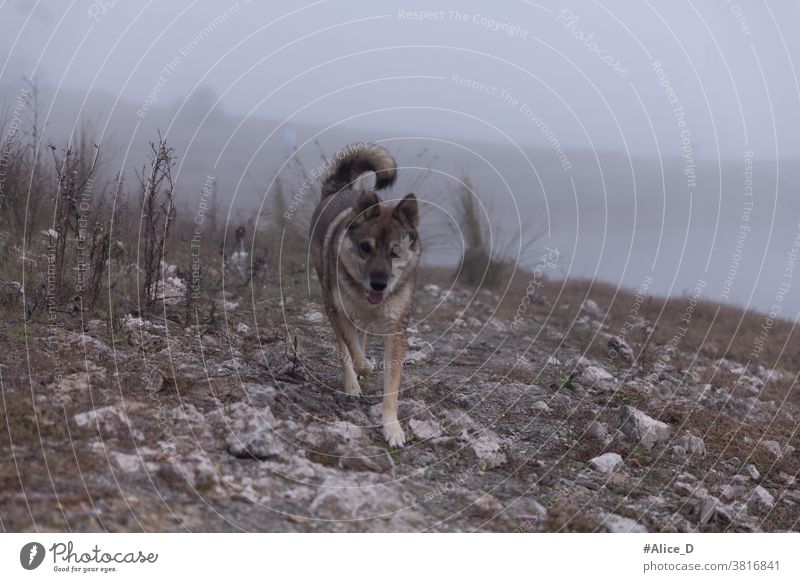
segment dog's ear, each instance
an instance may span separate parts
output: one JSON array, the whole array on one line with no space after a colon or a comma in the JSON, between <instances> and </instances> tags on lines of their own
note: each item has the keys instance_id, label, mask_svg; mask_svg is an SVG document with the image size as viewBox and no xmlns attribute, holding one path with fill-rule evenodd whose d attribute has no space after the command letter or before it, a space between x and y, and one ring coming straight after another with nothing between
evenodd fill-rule
<instances>
[{"instance_id":1,"label":"dog's ear","mask_svg":"<svg viewBox=\"0 0 800 582\"><path fill-rule=\"evenodd\" d=\"M380 209L379 205L380 201L377 195L374 191L365 190L361 194L359 198L353 207L356 222L360 222L378 216L380 213Z\"/></svg>"},{"instance_id":2,"label":"dog's ear","mask_svg":"<svg viewBox=\"0 0 800 582\"><path fill-rule=\"evenodd\" d=\"M393 216L405 225L417 228L419 224L419 219L418 202L415 194L410 193L401 200L393 210Z\"/></svg>"}]
</instances>

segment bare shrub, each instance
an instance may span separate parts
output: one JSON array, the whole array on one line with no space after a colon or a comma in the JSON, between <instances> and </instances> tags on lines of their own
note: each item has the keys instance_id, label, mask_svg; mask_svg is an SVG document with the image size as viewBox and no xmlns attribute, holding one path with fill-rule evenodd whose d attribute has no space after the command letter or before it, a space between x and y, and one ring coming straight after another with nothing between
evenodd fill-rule
<instances>
[{"instance_id":1,"label":"bare shrub","mask_svg":"<svg viewBox=\"0 0 800 582\"><path fill-rule=\"evenodd\" d=\"M163 276L161 265L166 242L169 236L170 229L176 217L176 208L173 201L173 189L172 170L174 166L173 152L172 148L167 147L166 140L159 135L158 144L151 142L151 158L149 170L146 175L144 167L139 177L141 196L141 219L137 246L141 259L140 263L143 276L142 294L149 306L157 300L159 284Z\"/></svg>"},{"instance_id":2,"label":"bare shrub","mask_svg":"<svg viewBox=\"0 0 800 582\"><path fill-rule=\"evenodd\" d=\"M455 214L463 241L464 249L458 272L458 282L467 286L478 287L496 288L509 282L517 266L518 258L523 267L532 253L537 242L544 233L544 229L537 225L527 231L507 232L493 225L500 221L491 221L492 208L489 200L482 200L469 176L465 175L461 178L455 197Z\"/></svg>"},{"instance_id":3,"label":"bare shrub","mask_svg":"<svg viewBox=\"0 0 800 582\"><path fill-rule=\"evenodd\" d=\"M50 145L57 178L53 228L48 232L55 233L49 235L51 248L54 249L54 271L56 288L61 290L64 283L64 269L67 252L67 245L70 235L80 243L84 243L86 217L80 213L84 197L90 198L93 185L92 178L96 170L100 151L99 145L92 145L94 151L90 158L88 143L83 133L77 148L69 146L59 155L55 145Z\"/></svg>"}]
</instances>

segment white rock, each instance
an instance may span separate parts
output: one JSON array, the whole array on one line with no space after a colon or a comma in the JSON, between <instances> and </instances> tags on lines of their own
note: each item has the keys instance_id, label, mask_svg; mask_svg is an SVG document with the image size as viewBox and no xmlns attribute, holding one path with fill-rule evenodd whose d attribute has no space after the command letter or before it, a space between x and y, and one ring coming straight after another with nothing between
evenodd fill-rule
<instances>
[{"instance_id":1,"label":"white rock","mask_svg":"<svg viewBox=\"0 0 800 582\"><path fill-rule=\"evenodd\" d=\"M595 365L590 365L581 371L579 378L582 384L593 387L606 388L614 384L616 380L614 376L602 367Z\"/></svg>"},{"instance_id":2,"label":"white rock","mask_svg":"<svg viewBox=\"0 0 800 582\"><path fill-rule=\"evenodd\" d=\"M440 437L442 434L442 430L441 426L438 422L430 420L422 420L412 419L408 422L412 432L417 438L425 440Z\"/></svg>"},{"instance_id":3,"label":"white rock","mask_svg":"<svg viewBox=\"0 0 800 582\"><path fill-rule=\"evenodd\" d=\"M673 456L679 459L684 459L688 455L687 450L683 446L679 445L674 445L671 449Z\"/></svg>"},{"instance_id":4,"label":"white rock","mask_svg":"<svg viewBox=\"0 0 800 582\"><path fill-rule=\"evenodd\" d=\"M493 431L485 430L478 438L473 440L471 444L473 450L483 470L489 470L503 465L507 460L505 454L501 452L501 447L499 438Z\"/></svg>"},{"instance_id":5,"label":"white rock","mask_svg":"<svg viewBox=\"0 0 800 582\"><path fill-rule=\"evenodd\" d=\"M430 360L430 355L431 355L429 350L416 350L407 352L404 361L407 364L414 365L418 365L426 362Z\"/></svg>"},{"instance_id":6,"label":"white rock","mask_svg":"<svg viewBox=\"0 0 800 582\"><path fill-rule=\"evenodd\" d=\"M621 456L617 453L609 452L596 457L590 460L589 463L596 471L606 474L611 473L625 465Z\"/></svg>"},{"instance_id":7,"label":"white rock","mask_svg":"<svg viewBox=\"0 0 800 582\"><path fill-rule=\"evenodd\" d=\"M205 454L198 452L193 452L179 459L174 459L160 465L160 473L170 479L184 480L193 489L199 488L206 489L219 483L220 477L217 471Z\"/></svg>"},{"instance_id":8,"label":"white rock","mask_svg":"<svg viewBox=\"0 0 800 582\"><path fill-rule=\"evenodd\" d=\"M633 360L634 353L631 347L623 340L616 336L610 338L607 345L612 350L624 360L629 362Z\"/></svg>"},{"instance_id":9,"label":"white rock","mask_svg":"<svg viewBox=\"0 0 800 582\"><path fill-rule=\"evenodd\" d=\"M110 456L122 472L127 473L134 473L140 471L142 468L142 461L138 454L130 454L113 451L111 451Z\"/></svg>"},{"instance_id":10,"label":"white rock","mask_svg":"<svg viewBox=\"0 0 800 582\"><path fill-rule=\"evenodd\" d=\"M756 509L763 512L771 509L774 505L774 498L763 486L757 485L753 492L752 501Z\"/></svg>"},{"instance_id":11,"label":"white rock","mask_svg":"<svg viewBox=\"0 0 800 582\"><path fill-rule=\"evenodd\" d=\"M646 533L648 532L647 528L632 519L614 514L610 513L605 515L601 528L610 533Z\"/></svg>"},{"instance_id":12,"label":"white rock","mask_svg":"<svg viewBox=\"0 0 800 582\"><path fill-rule=\"evenodd\" d=\"M683 447L688 454L701 457L706 455L706 449L705 444L702 438L691 435L685 435L676 439L675 444Z\"/></svg>"},{"instance_id":13,"label":"white rock","mask_svg":"<svg viewBox=\"0 0 800 582\"><path fill-rule=\"evenodd\" d=\"M229 446L228 450L231 455L240 458L266 459L279 456L285 451L284 443L270 428L262 428L246 434L228 439Z\"/></svg>"},{"instance_id":14,"label":"white rock","mask_svg":"<svg viewBox=\"0 0 800 582\"><path fill-rule=\"evenodd\" d=\"M492 317L488 322L489 325L499 332L508 332L508 327L503 321L496 319L498 318Z\"/></svg>"},{"instance_id":15,"label":"white rock","mask_svg":"<svg viewBox=\"0 0 800 582\"><path fill-rule=\"evenodd\" d=\"M130 428L130 422L125 412L117 406L106 406L73 415L73 419L77 426L83 428L93 428L99 426L100 429L106 432L116 432ZM132 431L137 438L141 435L141 431Z\"/></svg>"},{"instance_id":16,"label":"white rock","mask_svg":"<svg viewBox=\"0 0 800 582\"><path fill-rule=\"evenodd\" d=\"M760 441L760 445L776 458L779 458L783 456L783 454L789 454L794 451L794 447L788 444L783 446L778 442L773 440Z\"/></svg>"},{"instance_id":17,"label":"white rock","mask_svg":"<svg viewBox=\"0 0 800 582\"><path fill-rule=\"evenodd\" d=\"M491 516L496 514L503 510L504 507L497 499L490 495L486 494L476 499L472 504L474 508L484 515Z\"/></svg>"},{"instance_id":18,"label":"white rock","mask_svg":"<svg viewBox=\"0 0 800 582\"><path fill-rule=\"evenodd\" d=\"M652 449L654 445L666 442L670 437L670 427L665 423L656 420L650 417L642 411L627 405L620 407L619 416L620 428L624 434L633 440L638 442L648 450Z\"/></svg>"},{"instance_id":19,"label":"white rock","mask_svg":"<svg viewBox=\"0 0 800 582\"><path fill-rule=\"evenodd\" d=\"M404 508L403 494L394 487L377 483L369 474L359 473L349 473L341 476L335 475L328 476L317 488L318 493L309 507L311 514L319 519L340 520L359 520L370 519L371 526L381 526L377 516L388 516ZM408 530L407 526L398 525L397 530Z\"/></svg>"},{"instance_id":20,"label":"white rock","mask_svg":"<svg viewBox=\"0 0 800 582\"><path fill-rule=\"evenodd\" d=\"M702 505L700 506L699 523L702 524L708 524L714 517L721 505L719 499L718 499L710 495L702 500Z\"/></svg>"},{"instance_id":21,"label":"white rock","mask_svg":"<svg viewBox=\"0 0 800 582\"><path fill-rule=\"evenodd\" d=\"M581 309L586 312L595 317L603 317L604 313L599 306L594 300L590 299L586 299L582 304Z\"/></svg>"},{"instance_id":22,"label":"white rock","mask_svg":"<svg viewBox=\"0 0 800 582\"><path fill-rule=\"evenodd\" d=\"M325 317L323 313L317 309L312 308L307 311L301 315L301 319L309 323L316 324L321 324L325 322Z\"/></svg>"},{"instance_id":23,"label":"white rock","mask_svg":"<svg viewBox=\"0 0 800 582\"><path fill-rule=\"evenodd\" d=\"M69 374L62 377L60 382L55 387L62 392L82 392L90 390L91 386L89 375L80 371L79 373Z\"/></svg>"},{"instance_id":24,"label":"white rock","mask_svg":"<svg viewBox=\"0 0 800 582\"><path fill-rule=\"evenodd\" d=\"M747 475L750 479L754 480L758 480L760 477L760 473L756 467L752 464L747 464L743 469L743 474Z\"/></svg>"},{"instance_id":25,"label":"white rock","mask_svg":"<svg viewBox=\"0 0 800 582\"><path fill-rule=\"evenodd\" d=\"M183 300L186 293L186 283L180 278L176 276L170 276L165 279L159 281L155 287L153 296L158 300L170 305L178 304Z\"/></svg>"},{"instance_id":26,"label":"white rock","mask_svg":"<svg viewBox=\"0 0 800 582\"><path fill-rule=\"evenodd\" d=\"M608 437L608 432L607 425L604 423L596 421L591 421L587 427L586 431L589 436L596 439L600 441L604 441Z\"/></svg>"},{"instance_id":27,"label":"white rock","mask_svg":"<svg viewBox=\"0 0 800 582\"><path fill-rule=\"evenodd\" d=\"M236 332L242 335L246 335L250 333L250 328L245 323L241 322L236 327Z\"/></svg>"},{"instance_id":28,"label":"white rock","mask_svg":"<svg viewBox=\"0 0 800 582\"><path fill-rule=\"evenodd\" d=\"M531 407L534 411L544 412L545 413L549 413L552 411L550 407L545 402L540 400L533 403Z\"/></svg>"}]
</instances>

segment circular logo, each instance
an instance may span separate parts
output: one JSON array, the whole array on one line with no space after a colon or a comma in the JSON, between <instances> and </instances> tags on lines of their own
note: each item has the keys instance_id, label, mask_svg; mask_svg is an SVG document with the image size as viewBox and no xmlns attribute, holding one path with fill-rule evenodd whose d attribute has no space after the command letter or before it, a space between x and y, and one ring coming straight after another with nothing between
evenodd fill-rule
<instances>
[{"instance_id":1,"label":"circular logo","mask_svg":"<svg viewBox=\"0 0 800 582\"><path fill-rule=\"evenodd\" d=\"M45 557L45 549L43 545L37 542L30 542L23 546L20 552L20 562L23 568L27 570L33 570L40 566Z\"/></svg>"}]
</instances>

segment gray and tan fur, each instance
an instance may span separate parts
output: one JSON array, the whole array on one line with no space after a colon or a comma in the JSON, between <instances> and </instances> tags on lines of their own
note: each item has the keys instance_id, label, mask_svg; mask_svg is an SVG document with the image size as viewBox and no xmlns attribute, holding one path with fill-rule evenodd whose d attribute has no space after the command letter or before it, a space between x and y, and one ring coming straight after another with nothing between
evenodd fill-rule
<instances>
[{"instance_id":1,"label":"gray and tan fur","mask_svg":"<svg viewBox=\"0 0 800 582\"><path fill-rule=\"evenodd\" d=\"M414 194L409 194L396 203L381 201L374 190L354 188L356 178L367 172L375 172L375 190L392 186L397 174L395 161L385 149L372 144L356 144L339 151L334 158L334 163L322 185L322 198L312 218L310 236L312 257L322 290L323 302L340 349L344 391L355 396L362 394L358 376L368 376L374 369L365 354L367 337L373 335L384 339L384 389L382 415L383 433L390 447L403 447L405 436L397 417L399 388L406 349L406 332L412 309L416 272L421 250L417 229L419 222L418 202Z\"/></svg>"}]
</instances>

